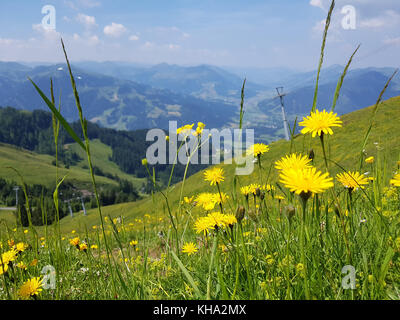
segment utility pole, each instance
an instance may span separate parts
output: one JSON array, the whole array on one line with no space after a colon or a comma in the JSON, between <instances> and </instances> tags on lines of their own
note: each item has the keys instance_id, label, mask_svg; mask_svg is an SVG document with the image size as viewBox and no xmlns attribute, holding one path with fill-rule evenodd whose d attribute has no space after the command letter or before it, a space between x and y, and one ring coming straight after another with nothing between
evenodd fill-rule
<instances>
[{"instance_id":1,"label":"utility pole","mask_svg":"<svg viewBox=\"0 0 400 320\"><path fill-rule=\"evenodd\" d=\"M73 214L70 202L71 202L71 198L70 200L64 200L68 205L69 211L72 218L73 216Z\"/></svg>"},{"instance_id":2,"label":"utility pole","mask_svg":"<svg viewBox=\"0 0 400 320\"><path fill-rule=\"evenodd\" d=\"M20 186L16 186L12 189L16 192L16 207L18 210L18 192L20 188L18 187Z\"/></svg>"},{"instance_id":3,"label":"utility pole","mask_svg":"<svg viewBox=\"0 0 400 320\"><path fill-rule=\"evenodd\" d=\"M87 214L85 207L84 202L82 197L77 198L81 200L81 202L82 206L84 215L86 216Z\"/></svg>"},{"instance_id":4,"label":"utility pole","mask_svg":"<svg viewBox=\"0 0 400 320\"><path fill-rule=\"evenodd\" d=\"M286 94L287 93L283 93L283 87L277 87L276 90L280 99L281 105L282 114L284 126L285 136L286 140L289 140L289 130L288 123L285 112L284 106L284 102L283 98Z\"/></svg>"}]
</instances>

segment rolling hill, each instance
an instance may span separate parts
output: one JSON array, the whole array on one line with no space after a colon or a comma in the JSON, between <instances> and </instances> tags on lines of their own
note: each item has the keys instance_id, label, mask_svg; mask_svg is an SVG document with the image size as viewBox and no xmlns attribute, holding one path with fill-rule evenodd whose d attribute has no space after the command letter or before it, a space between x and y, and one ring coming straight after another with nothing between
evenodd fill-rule
<instances>
[{"instance_id":1,"label":"rolling hill","mask_svg":"<svg viewBox=\"0 0 400 320\"><path fill-rule=\"evenodd\" d=\"M39 184L49 187L55 184L56 168L53 162L55 157L44 154L38 154L34 152L8 144L0 143L0 176L5 179L19 183L20 179L16 173L7 167L12 167L18 170L28 185L35 184ZM146 179L141 179L125 173L120 170L117 165L109 160L109 156L111 153L111 148L95 139L92 143L94 165L98 167L105 172L110 173L119 177L131 181L138 189ZM84 158L75 165L68 168L59 168L59 177L68 176L65 180L72 183L80 190L87 189L92 189L90 174L86 166L87 160ZM107 185L118 186L118 182L104 176L97 175L96 178L100 186Z\"/></svg>"}]
</instances>

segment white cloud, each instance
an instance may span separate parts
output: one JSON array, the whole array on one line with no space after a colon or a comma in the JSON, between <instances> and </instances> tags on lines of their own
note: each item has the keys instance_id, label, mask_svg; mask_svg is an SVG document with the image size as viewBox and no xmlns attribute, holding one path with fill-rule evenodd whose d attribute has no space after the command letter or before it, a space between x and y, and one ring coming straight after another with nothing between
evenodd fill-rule
<instances>
[{"instance_id":1,"label":"white cloud","mask_svg":"<svg viewBox=\"0 0 400 320\"><path fill-rule=\"evenodd\" d=\"M139 37L137 35L133 35L129 37L129 40L134 41L138 41L139 39Z\"/></svg>"},{"instance_id":2,"label":"white cloud","mask_svg":"<svg viewBox=\"0 0 400 320\"><path fill-rule=\"evenodd\" d=\"M73 1L69 0L64 0L64 4L68 7L74 10L78 11L79 9L79 7L84 8L92 8L101 6L101 4L99 1L89 0L77 0Z\"/></svg>"},{"instance_id":3,"label":"white cloud","mask_svg":"<svg viewBox=\"0 0 400 320\"><path fill-rule=\"evenodd\" d=\"M32 29L37 32L41 34L46 40L59 40L61 36L61 34L54 29L44 28L42 24L34 24L33 26L32 24Z\"/></svg>"},{"instance_id":4,"label":"white cloud","mask_svg":"<svg viewBox=\"0 0 400 320\"><path fill-rule=\"evenodd\" d=\"M80 6L90 8L97 7L101 6L101 3L99 1L89 0L79 0L77 1Z\"/></svg>"},{"instance_id":5,"label":"white cloud","mask_svg":"<svg viewBox=\"0 0 400 320\"><path fill-rule=\"evenodd\" d=\"M121 24L119 24L112 22L111 25L107 25L103 30L105 35L113 37L119 37L128 30Z\"/></svg>"},{"instance_id":6,"label":"white cloud","mask_svg":"<svg viewBox=\"0 0 400 320\"><path fill-rule=\"evenodd\" d=\"M322 3L322 0L310 0L310 5L313 6L318 7L324 10L324 7Z\"/></svg>"},{"instance_id":7,"label":"white cloud","mask_svg":"<svg viewBox=\"0 0 400 320\"><path fill-rule=\"evenodd\" d=\"M89 28L97 26L95 17L87 15L80 13L79 12L76 18L77 21L82 24L87 28Z\"/></svg>"},{"instance_id":8,"label":"white cloud","mask_svg":"<svg viewBox=\"0 0 400 320\"><path fill-rule=\"evenodd\" d=\"M172 50L177 49L181 48L180 47L180 45L174 44L170 44L169 43L168 48Z\"/></svg>"},{"instance_id":9,"label":"white cloud","mask_svg":"<svg viewBox=\"0 0 400 320\"><path fill-rule=\"evenodd\" d=\"M154 47L154 43L147 41L146 41L144 45L145 48L150 48Z\"/></svg>"},{"instance_id":10,"label":"white cloud","mask_svg":"<svg viewBox=\"0 0 400 320\"><path fill-rule=\"evenodd\" d=\"M392 27L398 24L400 20L400 14L393 10L387 10L380 15L379 16L363 20L360 23L360 27L367 28L377 28L388 27Z\"/></svg>"},{"instance_id":11,"label":"white cloud","mask_svg":"<svg viewBox=\"0 0 400 320\"><path fill-rule=\"evenodd\" d=\"M400 37L395 37L397 38L388 38L383 41L385 44L394 45L400 45Z\"/></svg>"}]
</instances>

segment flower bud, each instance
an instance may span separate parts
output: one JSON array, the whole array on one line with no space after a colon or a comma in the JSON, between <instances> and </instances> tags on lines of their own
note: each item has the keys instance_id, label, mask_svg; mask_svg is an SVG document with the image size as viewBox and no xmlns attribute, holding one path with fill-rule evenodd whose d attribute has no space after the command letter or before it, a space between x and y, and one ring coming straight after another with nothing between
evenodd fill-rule
<instances>
[{"instance_id":1,"label":"flower bud","mask_svg":"<svg viewBox=\"0 0 400 320\"><path fill-rule=\"evenodd\" d=\"M316 157L315 156L313 149L312 148L309 152L308 158L312 160Z\"/></svg>"},{"instance_id":2,"label":"flower bud","mask_svg":"<svg viewBox=\"0 0 400 320\"><path fill-rule=\"evenodd\" d=\"M245 213L245 208L243 206L239 206L237 209L236 216L237 221L240 222L243 220Z\"/></svg>"},{"instance_id":3,"label":"flower bud","mask_svg":"<svg viewBox=\"0 0 400 320\"><path fill-rule=\"evenodd\" d=\"M289 205L287 206L286 206L284 210L285 210L285 213L290 220L295 214L296 209L295 208L293 205Z\"/></svg>"}]
</instances>

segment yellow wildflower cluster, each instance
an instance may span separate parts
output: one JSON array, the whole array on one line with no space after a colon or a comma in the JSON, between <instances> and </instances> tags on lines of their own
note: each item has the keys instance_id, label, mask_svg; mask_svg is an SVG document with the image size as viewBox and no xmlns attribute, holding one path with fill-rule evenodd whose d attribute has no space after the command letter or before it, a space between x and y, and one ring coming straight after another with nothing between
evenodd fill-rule
<instances>
[{"instance_id":1,"label":"yellow wildflower cluster","mask_svg":"<svg viewBox=\"0 0 400 320\"><path fill-rule=\"evenodd\" d=\"M194 227L197 233L202 233L205 235L209 233L211 231L216 229L223 228L230 226L233 226L236 222L237 224L237 220L235 216L231 214L223 214L219 212L213 212L204 217L199 218L195 223Z\"/></svg>"},{"instance_id":2,"label":"yellow wildflower cluster","mask_svg":"<svg viewBox=\"0 0 400 320\"><path fill-rule=\"evenodd\" d=\"M216 204L225 203L229 198L229 196L225 193L221 192L221 194L217 193L209 193L205 192L207 193L202 193L197 196L195 200L196 206L202 206L204 210L208 211L213 210Z\"/></svg>"}]
</instances>

